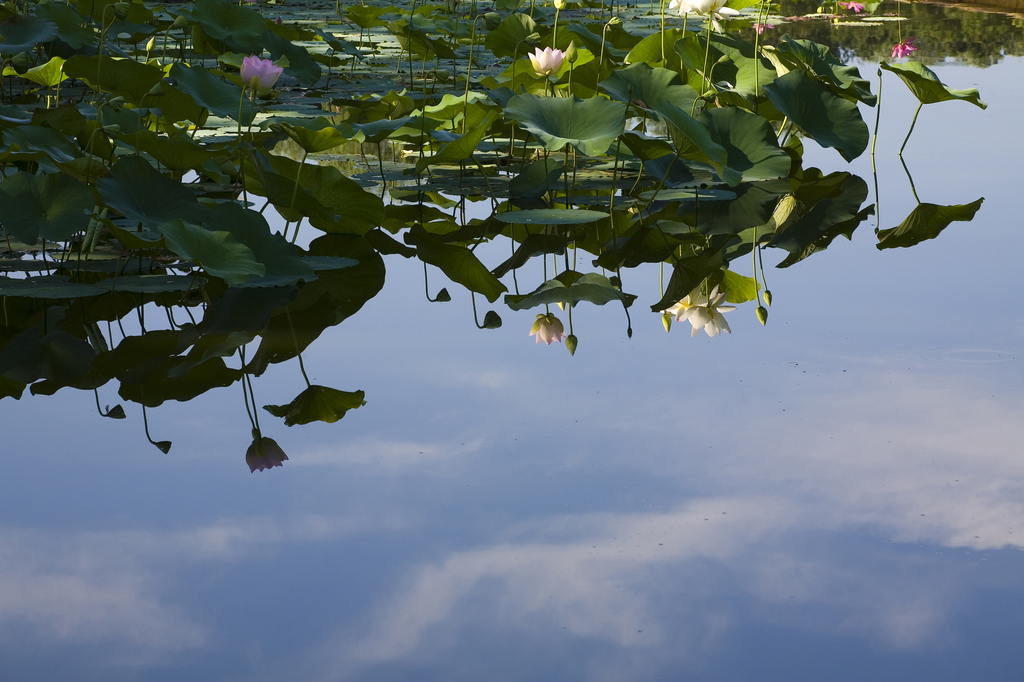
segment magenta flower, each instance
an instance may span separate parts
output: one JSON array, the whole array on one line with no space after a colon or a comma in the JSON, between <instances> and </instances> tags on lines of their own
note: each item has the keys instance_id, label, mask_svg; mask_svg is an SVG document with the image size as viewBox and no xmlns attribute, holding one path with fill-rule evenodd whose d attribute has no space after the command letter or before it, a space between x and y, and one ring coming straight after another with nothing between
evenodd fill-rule
<instances>
[{"instance_id":1,"label":"magenta flower","mask_svg":"<svg viewBox=\"0 0 1024 682\"><path fill-rule=\"evenodd\" d=\"M766 29L774 29L775 27L774 25L766 23L755 23L754 27L755 31L759 34L763 34Z\"/></svg>"},{"instance_id":2,"label":"magenta flower","mask_svg":"<svg viewBox=\"0 0 1024 682\"><path fill-rule=\"evenodd\" d=\"M911 52L916 51L918 48L913 44L917 38L914 37L910 37L893 46L892 55L891 55L893 59L901 58L909 56Z\"/></svg>"},{"instance_id":3,"label":"magenta flower","mask_svg":"<svg viewBox=\"0 0 1024 682\"><path fill-rule=\"evenodd\" d=\"M251 472L268 470L274 467L283 466L283 461L289 459L278 444L273 439L261 436L254 428L253 433L254 439L246 453L246 460Z\"/></svg>"},{"instance_id":4,"label":"magenta flower","mask_svg":"<svg viewBox=\"0 0 1024 682\"><path fill-rule=\"evenodd\" d=\"M270 60L253 55L244 58L241 70L241 77L246 87L259 92L266 92L274 86L284 69L276 65Z\"/></svg>"},{"instance_id":5,"label":"magenta flower","mask_svg":"<svg viewBox=\"0 0 1024 682\"><path fill-rule=\"evenodd\" d=\"M848 2L839 2L838 4L843 7L853 10L854 12L858 14L865 10L865 5L859 2L853 1Z\"/></svg>"}]
</instances>

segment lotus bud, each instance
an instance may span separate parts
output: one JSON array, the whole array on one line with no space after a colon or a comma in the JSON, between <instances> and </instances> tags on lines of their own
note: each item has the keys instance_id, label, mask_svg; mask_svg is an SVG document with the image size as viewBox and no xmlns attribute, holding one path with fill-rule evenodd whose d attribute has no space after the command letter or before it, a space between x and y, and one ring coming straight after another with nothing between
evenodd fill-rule
<instances>
[{"instance_id":1,"label":"lotus bud","mask_svg":"<svg viewBox=\"0 0 1024 682\"><path fill-rule=\"evenodd\" d=\"M183 15L178 15L174 20L171 27L175 29L180 29L187 25L188 19Z\"/></svg>"},{"instance_id":2,"label":"lotus bud","mask_svg":"<svg viewBox=\"0 0 1024 682\"><path fill-rule=\"evenodd\" d=\"M673 319L673 316L666 312L662 314L662 323L664 328L666 332L670 332L671 327Z\"/></svg>"},{"instance_id":3,"label":"lotus bud","mask_svg":"<svg viewBox=\"0 0 1024 682\"><path fill-rule=\"evenodd\" d=\"M147 55L152 52L155 46L155 36L150 38L147 42L145 47Z\"/></svg>"},{"instance_id":4,"label":"lotus bud","mask_svg":"<svg viewBox=\"0 0 1024 682\"><path fill-rule=\"evenodd\" d=\"M145 96L157 97L161 97L165 95L162 82L157 82L146 94Z\"/></svg>"},{"instance_id":5,"label":"lotus bud","mask_svg":"<svg viewBox=\"0 0 1024 682\"><path fill-rule=\"evenodd\" d=\"M491 310L486 313L484 318L483 325L484 329L499 329L502 325L502 321L499 315L495 311Z\"/></svg>"},{"instance_id":6,"label":"lotus bud","mask_svg":"<svg viewBox=\"0 0 1024 682\"><path fill-rule=\"evenodd\" d=\"M609 277L609 281L612 286L621 291L622 284L621 283L621 279L616 275L612 275L614 276Z\"/></svg>"},{"instance_id":7,"label":"lotus bud","mask_svg":"<svg viewBox=\"0 0 1024 682\"><path fill-rule=\"evenodd\" d=\"M565 310L565 303L563 302L558 302L557 304L559 308L563 311Z\"/></svg>"},{"instance_id":8,"label":"lotus bud","mask_svg":"<svg viewBox=\"0 0 1024 682\"><path fill-rule=\"evenodd\" d=\"M113 4L113 12L116 18L120 20L125 20L131 7L130 2L118 2Z\"/></svg>"},{"instance_id":9,"label":"lotus bud","mask_svg":"<svg viewBox=\"0 0 1024 682\"><path fill-rule=\"evenodd\" d=\"M574 64L578 59L578 52L575 46L574 41L571 41L564 54L564 59L570 63L570 64Z\"/></svg>"},{"instance_id":10,"label":"lotus bud","mask_svg":"<svg viewBox=\"0 0 1024 682\"><path fill-rule=\"evenodd\" d=\"M770 291L766 289L764 293L764 299L767 306L770 307L771 305L772 299L772 295Z\"/></svg>"},{"instance_id":11,"label":"lotus bud","mask_svg":"<svg viewBox=\"0 0 1024 682\"><path fill-rule=\"evenodd\" d=\"M559 10L565 9L567 5L567 0L553 0L555 8Z\"/></svg>"},{"instance_id":12,"label":"lotus bud","mask_svg":"<svg viewBox=\"0 0 1024 682\"><path fill-rule=\"evenodd\" d=\"M106 105L107 106L116 112L120 112L123 107L125 103L125 98L121 96L117 96L107 100Z\"/></svg>"},{"instance_id":13,"label":"lotus bud","mask_svg":"<svg viewBox=\"0 0 1024 682\"><path fill-rule=\"evenodd\" d=\"M772 217L775 223L777 232L785 227L794 213L797 207L797 201L793 194L785 194L779 201L773 211Z\"/></svg>"},{"instance_id":14,"label":"lotus bud","mask_svg":"<svg viewBox=\"0 0 1024 682\"><path fill-rule=\"evenodd\" d=\"M564 342L567 349L570 353L570 355L574 355L576 349L578 344L578 338L574 335L570 335L566 337Z\"/></svg>"},{"instance_id":15,"label":"lotus bud","mask_svg":"<svg viewBox=\"0 0 1024 682\"><path fill-rule=\"evenodd\" d=\"M622 23L621 19L617 15L608 21L606 25L606 31L608 27L618 25Z\"/></svg>"},{"instance_id":16,"label":"lotus bud","mask_svg":"<svg viewBox=\"0 0 1024 682\"><path fill-rule=\"evenodd\" d=\"M109 125L102 126L103 133L109 138L116 137L120 133L121 129L120 125L116 124L111 124Z\"/></svg>"},{"instance_id":17,"label":"lotus bud","mask_svg":"<svg viewBox=\"0 0 1024 682\"><path fill-rule=\"evenodd\" d=\"M768 316L768 310L763 306L758 306L756 311L757 317L763 327L766 324Z\"/></svg>"},{"instance_id":18,"label":"lotus bud","mask_svg":"<svg viewBox=\"0 0 1024 682\"><path fill-rule=\"evenodd\" d=\"M435 302L451 302L451 296L446 288L442 288L437 294L435 298Z\"/></svg>"}]
</instances>

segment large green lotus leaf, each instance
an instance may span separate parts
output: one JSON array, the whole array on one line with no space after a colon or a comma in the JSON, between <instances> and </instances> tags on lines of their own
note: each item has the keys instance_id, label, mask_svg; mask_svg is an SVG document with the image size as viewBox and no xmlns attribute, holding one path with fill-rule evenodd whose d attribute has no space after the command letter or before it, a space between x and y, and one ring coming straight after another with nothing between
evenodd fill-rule
<instances>
[{"instance_id":1,"label":"large green lotus leaf","mask_svg":"<svg viewBox=\"0 0 1024 682\"><path fill-rule=\"evenodd\" d=\"M21 77L46 87L53 87L68 79L68 76L63 73L63 67L65 60L58 56L52 58L46 63L32 68L25 72Z\"/></svg>"},{"instance_id":2,"label":"large green lotus leaf","mask_svg":"<svg viewBox=\"0 0 1024 682\"><path fill-rule=\"evenodd\" d=\"M163 77L162 69L146 64L142 64L131 59L116 59L106 56L89 56L75 55L68 59L64 66L64 73L73 78L78 78L94 89L115 95L123 96L136 106L142 104L142 99ZM146 101L147 106L156 106L152 101Z\"/></svg>"},{"instance_id":3,"label":"large green lotus leaf","mask_svg":"<svg viewBox=\"0 0 1024 682\"><path fill-rule=\"evenodd\" d=\"M685 31L678 28L666 28L663 36L660 31L645 37L631 49L625 59L625 63L632 64L641 63L656 64L673 71L680 72L682 64L678 54L674 49L675 42L684 37Z\"/></svg>"},{"instance_id":4,"label":"large green lotus leaf","mask_svg":"<svg viewBox=\"0 0 1024 682\"><path fill-rule=\"evenodd\" d=\"M163 95L158 98L152 96L145 98L142 102L146 115L151 111L157 114L166 122L173 123L188 120L200 127L204 125L209 115L209 111L200 105L189 95L168 84L162 84Z\"/></svg>"},{"instance_id":5,"label":"large green lotus leaf","mask_svg":"<svg viewBox=\"0 0 1024 682\"><path fill-rule=\"evenodd\" d=\"M870 81L861 77L857 67L845 65L833 56L829 47L809 40L798 40L785 36L775 50L783 55L782 62L786 68L796 67L804 69L826 82L838 93L850 98L863 102L869 106L875 106L878 97L870 92Z\"/></svg>"},{"instance_id":6,"label":"large green lotus leaf","mask_svg":"<svg viewBox=\"0 0 1024 682\"><path fill-rule=\"evenodd\" d=\"M221 0L199 0L192 8L192 18L201 25L204 33L216 40L230 39L240 44L254 44L265 35L266 25L261 15L248 7Z\"/></svg>"},{"instance_id":7,"label":"large green lotus leaf","mask_svg":"<svg viewBox=\"0 0 1024 682\"><path fill-rule=\"evenodd\" d=\"M290 198L294 190L294 183L297 175L300 181L299 192L306 191L317 202L328 209L309 216L312 225L326 232L345 234L362 234L382 224L384 220L384 206L381 198L363 189L358 183L343 175L340 170L332 166L313 164L301 164L285 157L259 155L259 160L268 165L273 172L292 181L288 189L289 201L284 206L290 206Z\"/></svg>"},{"instance_id":8,"label":"large green lotus leaf","mask_svg":"<svg viewBox=\"0 0 1024 682\"><path fill-rule=\"evenodd\" d=\"M663 139L651 137L635 131L627 131L619 138L634 155L642 161L652 161L659 158L675 154L675 149L669 142Z\"/></svg>"},{"instance_id":9,"label":"large green lotus leaf","mask_svg":"<svg viewBox=\"0 0 1024 682\"><path fill-rule=\"evenodd\" d=\"M209 209L199 204L193 191L187 187L162 175L143 158L131 155L118 161L107 176L96 181L96 187L104 203L132 221L140 222L149 227L179 219L201 223Z\"/></svg>"},{"instance_id":10,"label":"large green lotus leaf","mask_svg":"<svg viewBox=\"0 0 1024 682\"><path fill-rule=\"evenodd\" d=\"M186 275L157 274L159 275L123 275L100 280L92 286L110 291L141 293L156 293L179 292L187 291L190 287L197 288L206 283L205 278Z\"/></svg>"},{"instance_id":11,"label":"large green lotus leaf","mask_svg":"<svg viewBox=\"0 0 1024 682\"><path fill-rule=\"evenodd\" d=\"M295 299L299 291L298 287L292 286L265 288L246 288L230 287L222 296L212 299L208 306L202 322L203 335L218 335L235 333L256 334L266 326L274 310L286 306Z\"/></svg>"},{"instance_id":12,"label":"large green lotus leaf","mask_svg":"<svg viewBox=\"0 0 1024 682\"><path fill-rule=\"evenodd\" d=\"M95 352L89 343L63 331L56 331L40 336L40 325L35 325L20 334L7 344L0 355L0 374L12 381L27 384L42 378L66 386L88 372Z\"/></svg>"},{"instance_id":13,"label":"large green lotus leaf","mask_svg":"<svg viewBox=\"0 0 1024 682\"><path fill-rule=\"evenodd\" d=\"M735 196L731 200L710 202L701 198L698 205L690 199L677 210L682 221L695 225L700 234L711 235L737 235L747 229L763 225L769 221L779 196L790 191L788 177L781 180L752 183L743 183L735 188Z\"/></svg>"},{"instance_id":14,"label":"large green lotus leaf","mask_svg":"<svg viewBox=\"0 0 1024 682\"><path fill-rule=\"evenodd\" d=\"M672 272L662 298L659 302L651 306L652 312L660 312L670 307L694 290L698 286L710 275L720 270L724 264L721 251L724 246L732 238L725 236L717 236L712 239L710 247L703 252L675 260L672 264Z\"/></svg>"},{"instance_id":15,"label":"large green lotus leaf","mask_svg":"<svg viewBox=\"0 0 1024 682\"><path fill-rule=\"evenodd\" d=\"M179 256L196 262L209 274L222 278L230 285L242 284L251 275L266 275L266 267L256 259L255 255L249 247L241 243L228 231L208 229L180 220L161 224L158 228L165 238L168 248Z\"/></svg>"},{"instance_id":16,"label":"large green lotus leaf","mask_svg":"<svg viewBox=\"0 0 1024 682\"><path fill-rule=\"evenodd\" d=\"M419 174L429 166L437 164L454 164L471 157L483 138L488 133L492 123L500 116L496 111L489 111L483 120L472 127L470 131L447 143L434 155L419 159L415 168L415 173Z\"/></svg>"},{"instance_id":17,"label":"large green lotus leaf","mask_svg":"<svg viewBox=\"0 0 1024 682\"><path fill-rule=\"evenodd\" d=\"M243 162L243 169L247 191L251 194L266 197L284 219L289 222L295 222L304 216L308 218L315 218L324 223L330 223L336 219L335 212L315 199L306 188L301 185L296 186L296 180L275 172L264 155L255 155L256 163L249 157ZM294 169L285 169L294 174Z\"/></svg>"},{"instance_id":18,"label":"large green lotus leaf","mask_svg":"<svg viewBox=\"0 0 1024 682\"><path fill-rule=\"evenodd\" d=\"M984 198L980 198L970 204L945 206L926 203L918 204L899 226L878 232L878 244L876 245L879 250L890 248L909 247L926 240L935 238L953 221L970 222L980 208Z\"/></svg>"},{"instance_id":19,"label":"large green lotus leaf","mask_svg":"<svg viewBox=\"0 0 1024 682\"><path fill-rule=\"evenodd\" d=\"M15 125L22 125L30 123L33 118L33 114L25 111L18 107L10 105L0 105L0 130Z\"/></svg>"},{"instance_id":20,"label":"large green lotus leaf","mask_svg":"<svg viewBox=\"0 0 1024 682\"><path fill-rule=\"evenodd\" d=\"M780 178L789 174L792 162L790 157L778 144L775 132L768 120L744 110L736 108L717 108L704 111L698 119L709 131L713 139L727 150L727 167L740 173L744 181Z\"/></svg>"},{"instance_id":21,"label":"large green lotus leaf","mask_svg":"<svg viewBox=\"0 0 1024 682\"><path fill-rule=\"evenodd\" d=\"M39 158L35 155L44 155L55 163L69 163L77 157L77 148L57 131L48 126L28 125L22 125L15 128L10 128L3 131L3 140L6 146L16 145L18 149L14 158Z\"/></svg>"},{"instance_id":22,"label":"large green lotus leaf","mask_svg":"<svg viewBox=\"0 0 1024 682\"><path fill-rule=\"evenodd\" d=\"M471 291L482 294L492 303L507 289L479 260L467 247L450 244L445 244L422 229L415 229L406 234L406 241L416 246L418 257L424 262L438 267L449 279L464 286Z\"/></svg>"},{"instance_id":23,"label":"large green lotus leaf","mask_svg":"<svg viewBox=\"0 0 1024 682\"><path fill-rule=\"evenodd\" d=\"M287 64L284 68L284 73L296 78L301 86L306 88L314 86L320 80L322 73L319 65L304 48L275 34L268 29L263 36L263 45L270 54L272 60L278 61L283 57L287 57Z\"/></svg>"},{"instance_id":24,"label":"large green lotus leaf","mask_svg":"<svg viewBox=\"0 0 1024 682\"><path fill-rule=\"evenodd\" d=\"M333 423L344 417L348 410L355 409L365 405L365 395L364 391L347 392L323 386L311 385L287 405L265 405L264 409L274 416L284 418L287 426L307 424L316 421Z\"/></svg>"},{"instance_id":25,"label":"large green lotus leaf","mask_svg":"<svg viewBox=\"0 0 1024 682\"><path fill-rule=\"evenodd\" d=\"M251 249L255 259L266 268L262 276L250 276L243 286L249 287L264 286L280 286L304 280L310 281L315 279L314 268L298 256L296 247L288 242L281 234L272 234L266 219L258 212L243 208L232 201L221 204L211 211L203 226L210 231L227 231L240 243Z\"/></svg>"},{"instance_id":26,"label":"large green lotus leaf","mask_svg":"<svg viewBox=\"0 0 1024 682\"><path fill-rule=\"evenodd\" d=\"M385 22L378 17L388 12L388 8L383 7L365 6L352 4L346 11L346 15L351 21L362 29L372 28L385 25Z\"/></svg>"},{"instance_id":27,"label":"large green lotus leaf","mask_svg":"<svg viewBox=\"0 0 1024 682\"><path fill-rule=\"evenodd\" d=\"M950 88L942 83L935 73L919 62L910 62L903 64L891 64L883 61L878 65L883 69L894 73L904 82L919 101L923 104L940 102L950 100L958 100L967 101L983 109L987 109L987 104L981 100L979 91L974 88L955 90Z\"/></svg>"},{"instance_id":28,"label":"large green lotus leaf","mask_svg":"<svg viewBox=\"0 0 1024 682\"><path fill-rule=\"evenodd\" d=\"M169 136L162 136L147 130L140 130L132 138L133 144L137 150L149 154L163 167L173 171L180 172L200 167L207 161L223 154L223 152L210 149L197 143L188 135L183 132L178 132Z\"/></svg>"},{"instance_id":29,"label":"large green lotus leaf","mask_svg":"<svg viewBox=\"0 0 1024 682\"><path fill-rule=\"evenodd\" d=\"M0 376L0 398L8 397L12 397L19 401L23 393L25 386L25 384L13 381L2 376Z\"/></svg>"},{"instance_id":30,"label":"large green lotus leaf","mask_svg":"<svg viewBox=\"0 0 1024 682\"><path fill-rule=\"evenodd\" d=\"M532 49L540 45L539 35L536 35L537 29L537 24L528 14L514 13L505 18L495 29L489 32L484 41L485 46L495 57L510 57L516 59L526 54Z\"/></svg>"},{"instance_id":31,"label":"large green lotus leaf","mask_svg":"<svg viewBox=\"0 0 1024 682\"><path fill-rule=\"evenodd\" d=\"M699 93L681 80L677 72L659 67L652 68L645 63L637 63L615 71L599 85L613 98L620 102L631 103L645 109L658 111L659 105L664 101L688 112Z\"/></svg>"},{"instance_id":32,"label":"large green lotus leaf","mask_svg":"<svg viewBox=\"0 0 1024 682\"><path fill-rule=\"evenodd\" d=\"M118 393L123 399L142 404L148 407L157 407L167 400L186 402L214 388L226 387L243 377L240 370L228 368L220 357L215 357L200 363L189 366L187 371L181 376L169 376L170 371L186 363L186 359L179 357L170 357L161 365L150 371L144 380L130 383L122 380Z\"/></svg>"},{"instance_id":33,"label":"large green lotus leaf","mask_svg":"<svg viewBox=\"0 0 1024 682\"><path fill-rule=\"evenodd\" d=\"M710 52L707 59L709 76L718 89L725 89L736 93L745 99L752 100L756 92L759 97L764 86L774 80L776 73L769 60L760 57L754 59L754 46L739 37L715 33L712 37ZM707 40L703 34L692 34L676 42L674 48L683 63L696 77L696 87L707 89L705 77L703 73ZM693 86L695 79L690 77L689 82Z\"/></svg>"},{"instance_id":34,"label":"large green lotus leaf","mask_svg":"<svg viewBox=\"0 0 1024 682\"><path fill-rule=\"evenodd\" d=\"M554 187L557 181L561 176L564 167L558 162L552 159L538 159L527 164L518 175L509 181L509 193L514 197L538 199L542 197Z\"/></svg>"},{"instance_id":35,"label":"large green lotus leaf","mask_svg":"<svg viewBox=\"0 0 1024 682\"><path fill-rule=\"evenodd\" d=\"M505 110L505 121L514 120L534 135L547 150L559 151L567 144L571 144L584 154L594 156L604 154L610 145L624 130L626 106L600 97L581 100L574 96L567 98L544 97L527 94L519 94L510 99Z\"/></svg>"},{"instance_id":36,"label":"large green lotus leaf","mask_svg":"<svg viewBox=\"0 0 1024 682\"><path fill-rule=\"evenodd\" d=\"M527 235L511 257L494 269L492 273L497 277L502 277L510 271L523 266L535 255L551 253L560 254L565 251L568 241L566 236L559 234L549 234L533 233Z\"/></svg>"},{"instance_id":37,"label":"large green lotus leaf","mask_svg":"<svg viewBox=\"0 0 1024 682\"><path fill-rule=\"evenodd\" d=\"M757 299L757 293L761 288L760 284L756 279L738 274L730 270L724 270L722 286L726 294L726 301L730 303L738 304Z\"/></svg>"},{"instance_id":38,"label":"large green lotus leaf","mask_svg":"<svg viewBox=\"0 0 1024 682\"><path fill-rule=\"evenodd\" d=\"M139 368L145 362L155 360L162 360L172 355L176 355L187 349L198 337L197 332L193 329L187 332L183 330L162 330L148 331L140 335L134 335L123 338L115 348L97 354L91 363L90 370L97 375L111 378L124 376L126 372ZM138 369L134 377L123 377L130 380L140 378ZM158 363L153 363L151 367L156 367Z\"/></svg>"},{"instance_id":39,"label":"large green lotus leaf","mask_svg":"<svg viewBox=\"0 0 1024 682\"><path fill-rule=\"evenodd\" d=\"M312 32L328 44L335 53L340 53L349 55L361 61L364 61L364 56L357 46L346 40L338 37L319 28L313 27ZM281 24L276 24L268 20L268 26L281 36L280 30L285 25ZM286 38L289 36L281 35Z\"/></svg>"},{"instance_id":40,"label":"large green lotus leaf","mask_svg":"<svg viewBox=\"0 0 1024 682\"><path fill-rule=\"evenodd\" d=\"M248 97L243 98L243 89L233 84L226 82L209 72L206 68L199 66L189 67L180 61L172 65L168 75L174 79L178 88L193 98L197 104L218 116L230 118L247 126L255 117L255 110Z\"/></svg>"},{"instance_id":41,"label":"large green lotus leaf","mask_svg":"<svg viewBox=\"0 0 1024 682\"><path fill-rule=\"evenodd\" d=\"M353 128L363 133L366 142L373 143L378 143L386 139L394 132L408 125L420 126L420 117L405 116L395 119L383 119L367 123L359 123L353 124ZM433 128L429 122L424 122L424 125Z\"/></svg>"},{"instance_id":42,"label":"large green lotus leaf","mask_svg":"<svg viewBox=\"0 0 1024 682\"><path fill-rule=\"evenodd\" d=\"M49 20L56 24L58 28L57 38L75 50L91 45L96 41L96 35L91 22L67 5L58 3L36 4L36 16Z\"/></svg>"},{"instance_id":43,"label":"large green lotus leaf","mask_svg":"<svg viewBox=\"0 0 1024 682\"><path fill-rule=\"evenodd\" d=\"M680 157L710 165L720 177L731 186L738 184L743 177L742 171L728 167L729 155L725 147L715 141L706 127L672 102L660 102L656 109L663 119L671 126L670 130L676 151Z\"/></svg>"},{"instance_id":44,"label":"large green lotus leaf","mask_svg":"<svg viewBox=\"0 0 1024 682\"><path fill-rule=\"evenodd\" d=\"M0 54L13 55L34 49L38 44L48 42L56 38L59 30L57 24L47 19L37 16L22 16L15 14L0 25L0 35L4 40L0 45Z\"/></svg>"},{"instance_id":45,"label":"large green lotus leaf","mask_svg":"<svg viewBox=\"0 0 1024 682\"><path fill-rule=\"evenodd\" d=\"M505 295L505 303L513 310L522 310L546 304L562 304L574 306L581 301L587 301L601 306L611 301L620 301L628 308L637 297L634 295L624 293L611 284L608 278L596 273L589 273L575 277L568 286L561 279L553 279L543 283L535 291L525 295Z\"/></svg>"},{"instance_id":46,"label":"large green lotus leaf","mask_svg":"<svg viewBox=\"0 0 1024 682\"><path fill-rule=\"evenodd\" d=\"M856 102L838 95L802 70L794 70L780 77L765 87L765 91L774 105L805 133L824 147L834 147L848 162L861 155L866 148L870 137L868 128L861 116Z\"/></svg>"},{"instance_id":47,"label":"large green lotus leaf","mask_svg":"<svg viewBox=\"0 0 1024 682\"><path fill-rule=\"evenodd\" d=\"M51 299L71 299L99 295L104 291L90 284L72 282L61 276L41 276L15 279L0 276L0 296Z\"/></svg>"},{"instance_id":48,"label":"large green lotus leaf","mask_svg":"<svg viewBox=\"0 0 1024 682\"><path fill-rule=\"evenodd\" d=\"M87 212L93 208L95 201L87 186L75 179L60 173L37 175L21 172L9 176L0 183L0 221L6 231L27 245L34 245L40 236L47 241L67 241L76 233L86 229L90 220Z\"/></svg>"},{"instance_id":49,"label":"large green lotus leaf","mask_svg":"<svg viewBox=\"0 0 1024 682\"><path fill-rule=\"evenodd\" d=\"M333 125L331 121L323 117L318 117L301 125L286 121L279 123L287 135L307 153L318 153L333 149L349 141L355 133L347 134L345 130Z\"/></svg>"},{"instance_id":50,"label":"large green lotus leaf","mask_svg":"<svg viewBox=\"0 0 1024 682\"><path fill-rule=\"evenodd\" d=\"M842 235L850 239L854 230L875 210L873 205L861 210L861 206L867 197L868 189L866 182L860 177L841 172L804 182L795 192L801 217L780 227L768 245L786 250L791 254L777 266L784 269L829 246L836 236ZM824 188L827 193L824 197L817 186Z\"/></svg>"},{"instance_id":51,"label":"large green lotus leaf","mask_svg":"<svg viewBox=\"0 0 1024 682\"><path fill-rule=\"evenodd\" d=\"M527 225L570 225L591 223L609 217L606 213L598 211L571 209L527 209L529 210L509 211L495 214L495 218L504 223Z\"/></svg>"},{"instance_id":52,"label":"large green lotus leaf","mask_svg":"<svg viewBox=\"0 0 1024 682\"><path fill-rule=\"evenodd\" d=\"M595 55L599 55L603 44L605 59L612 56L617 62L622 60L630 53L628 47L620 47L615 43L621 43L625 46L623 38L629 39L634 37L624 32L617 34L613 39L612 34L614 25L607 28L607 34L602 42L601 28L605 28L599 24L596 25L597 31L579 21L571 20L565 24L566 35L560 38L558 47L566 49L571 39L575 37L575 42L578 47L584 46Z\"/></svg>"}]
</instances>

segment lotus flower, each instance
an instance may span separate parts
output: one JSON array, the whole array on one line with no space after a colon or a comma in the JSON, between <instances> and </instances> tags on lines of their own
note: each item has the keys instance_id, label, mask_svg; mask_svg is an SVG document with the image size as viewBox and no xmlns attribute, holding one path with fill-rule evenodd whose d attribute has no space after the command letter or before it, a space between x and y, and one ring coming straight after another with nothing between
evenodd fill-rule
<instances>
[{"instance_id":1,"label":"lotus flower","mask_svg":"<svg viewBox=\"0 0 1024 682\"><path fill-rule=\"evenodd\" d=\"M528 56L534 68L538 75L543 76L548 76L557 72L561 67L565 56L563 51L548 47L543 50L536 48L534 52Z\"/></svg>"},{"instance_id":2,"label":"lotus flower","mask_svg":"<svg viewBox=\"0 0 1024 682\"><path fill-rule=\"evenodd\" d=\"M241 77L246 87L259 92L266 92L274 86L284 69L276 65L270 60L253 55L245 57L241 68Z\"/></svg>"},{"instance_id":3,"label":"lotus flower","mask_svg":"<svg viewBox=\"0 0 1024 682\"><path fill-rule=\"evenodd\" d=\"M559 319L549 312L548 314L538 314L534 323L531 329L530 336L536 335L536 343L540 343L543 340L548 346L553 341L561 342L565 335L563 325Z\"/></svg>"},{"instance_id":4,"label":"lotus flower","mask_svg":"<svg viewBox=\"0 0 1024 682\"><path fill-rule=\"evenodd\" d=\"M865 5L859 2L853 1L848 2L839 2L838 4L843 7L852 10L858 14L865 10Z\"/></svg>"},{"instance_id":5,"label":"lotus flower","mask_svg":"<svg viewBox=\"0 0 1024 682\"><path fill-rule=\"evenodd\" d=\"M689 320L692 326L691 337L696 336L702 327L709 337L714 337L722 332L731 333L729 326L722 313L734 311L736 306L721 305L725 299L725 293L719 293L717 285L708 295L702 294L700 286L670 308L664 312L675 316L676 321Z\"/></svg>"},{"instance_id":6,"label":"lotus flower","mask_svg":"<svg viewBox=\"0 0 1024 682\"><path fill-rule=\"evenodd\" d=\"M913 37L910 37L893 46L892 55L891 55L893 59L906 57L910 55L910 53L919 49L913 44L917 38Z\"/></svg>"},{"instance_id":7,"label":"lotus flower","mask_svg":"<svg viewBox=\"0 0 1024 682\"><path fill-rule=\"evenodd\" d=\"M246 460L252 474L257 470L263 471L279 466L283 466L283 461L288 460L287 456L280 447L273 439L261 436L258 430L253 429L253 442L249 447L246 453Z\"/></svg>"},{"instance_id":8,"label":"lotus flower","mask_svg":"<svg viewBox=\"0 0 1024 682\"><path fill-rule=\"evenodd\" d=\"M721 33L722 27L718 20L739 15L739 11L725 6L727 0L672 0L670 8L674 7L680 15L690 12L706 16L710 19L715 30Z\"/></svg>"}]
</instances>

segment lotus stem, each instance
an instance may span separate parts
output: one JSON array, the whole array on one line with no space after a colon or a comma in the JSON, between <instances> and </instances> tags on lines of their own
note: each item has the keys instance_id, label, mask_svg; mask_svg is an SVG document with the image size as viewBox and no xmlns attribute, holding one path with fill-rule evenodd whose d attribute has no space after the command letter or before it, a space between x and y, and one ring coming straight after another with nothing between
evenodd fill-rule
<instances>
[{"instance_id":1,"label":"lotus stem","mask_svg":"<svg viewBox=\"0 0 1024 682\"><path fill-rule=\"evenodd\" d=\"M872 167L874 172L875 143L877 139L877 135L880 117L882 80L882 71L879 67L877 73L879 80L879 85L877 99L876 119L874 131L872 139L871 151Z\"/></svg>"},{"instance_id":2,"label":"lotus stem","mask_svg":"<svg viewBox=\"0 0 1024 682\"><path fill-rule=\"evenodd\" d=\"M661 16L660 23L661 25L660 32L661 39L662 67L666 61L665 48L665 0L661 0L660 7L660 12ZM652 1L652 7L653 5L653 0Z\"/></svg>"},{"instance_id":3,"label":"lotus stem","mask_svg":"<svg viewBox=\"0 0 1024 682\"><path fill-rule=\"evenodd\" d=\"M910 129L898 153L901 158L904 149L913 131L919 113L923 105L922 101L917 108L914 115Z\"/></svg>"},{"instance_id":4,"label":"lotus stem","mask_svg":"<svg viewBox=\"0 0 1024 682\"><path fill-rule=\"evenodd\" d=\"M556 5L556 11L555 18L553 26L552 41L551 49L557 49L557 28L560 10Z\"/></svg>"}]
</instances>

